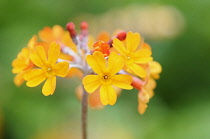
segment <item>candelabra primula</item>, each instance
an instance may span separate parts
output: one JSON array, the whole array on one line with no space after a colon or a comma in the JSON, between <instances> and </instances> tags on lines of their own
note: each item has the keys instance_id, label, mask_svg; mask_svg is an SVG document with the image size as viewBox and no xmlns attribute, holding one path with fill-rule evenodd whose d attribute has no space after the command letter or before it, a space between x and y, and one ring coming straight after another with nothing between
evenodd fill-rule
<instances>
[{"instance_id":1,"label":"candelabra primula","mask_svg":"<svg viewBox=\"0 0 210 139\"><path fill-rule=\"evenodd\" d=\"M46 27L39 32L38 36L33 36L30 40L27 46L23 48L12 63L13 68L12 73L17 74L13 82L19 87L25 80L28 87L35 87L45 80L46 81L42 89L42 93L47 96L54 93L56 86L56 76L70 78L73 76L77 76L80 81L81 79L81 85L77 90L77 95L80 99L86 92L90 93L88 100L91 107L101 108L109 104L114 105L120 93L121 89L125 89L130 90L134 88L138 90L138 99L139 105L138 109L140 114L144 113L150 98L154 95L154 90L156 86L156 82L162 69L158 62L153 61L151 48L148 44L144 42L139 33L127 32L121 31L111 38L108 33L104 32L99 35L97 39L93 39L88 33L88 26L86 22L82 22L80 27L81 33L77 35L74 24L71 22L67 24L65 31L61 26L56 25L52 28ZM85 91L82 91L84 87Z\"/></svg>"}]
</instances>

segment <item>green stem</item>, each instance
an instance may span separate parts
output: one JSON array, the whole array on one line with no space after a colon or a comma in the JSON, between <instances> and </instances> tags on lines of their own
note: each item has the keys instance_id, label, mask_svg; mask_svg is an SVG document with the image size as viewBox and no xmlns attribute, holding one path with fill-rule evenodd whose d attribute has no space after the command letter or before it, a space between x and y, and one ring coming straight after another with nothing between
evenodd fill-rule
<instances>
[{"instance_id":1,"label":"green stem","mask_svg":"<svg viewBox=\"0 0 210 139\"><path fill-rule=\"evenodd\" d=\"M88 93L86 92L84 88L83 87L82 102L82 111L81 116L82 114L81 118L82 124L82 139L87 139L87 117L88 105L87 103L88 99L87 101L88 97Z\"/></svg>"}]
</instances>

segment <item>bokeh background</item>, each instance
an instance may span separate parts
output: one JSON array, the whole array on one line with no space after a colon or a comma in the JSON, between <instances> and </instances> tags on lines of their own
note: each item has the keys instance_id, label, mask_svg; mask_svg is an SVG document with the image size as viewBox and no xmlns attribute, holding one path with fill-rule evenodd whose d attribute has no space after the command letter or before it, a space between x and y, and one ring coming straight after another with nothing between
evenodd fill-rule
<instances>
[{"instance_id":1,"label":"bokeh background","mask_svg":"<svg viewBox=\"0 0 210 139\"><path fill-rule=\"evenodd\" d=\"M1 0L0 3L0 138L5 139L78 139L81 137L80 118L80 104L75 95L74 91L79 82L75 80L63 79L59 79L55 94L48 97L43 96L41 92L41 86L34 88L29 88L24 85L20 87L16 87L13 82L14 75L11 72L11 63L23 46L26 46L29 39L45 26L52 26L56 24L65 27L66 23L70 21L77 23L84 20L89 21L90 31L94 36L101 31L106 30L111 33L117 29L124 29L128 31L140 32L146 41L152 46L154 59L162 64L163 70L161 78L157 81L158 85L155 91L156 93L149 103L149 107L144 115L139 115L137 111L137 91L123 91L115 106L108 106L101 110L93 110L89 109L88 122L88 135L90 139L196 139L210 139L210 133L210 63L210 17L210 0L145 0L107 0L103 1L95 0L51 0L47 1L41 0L32 1L26 0Z\"/></svg>"}]
</instances>

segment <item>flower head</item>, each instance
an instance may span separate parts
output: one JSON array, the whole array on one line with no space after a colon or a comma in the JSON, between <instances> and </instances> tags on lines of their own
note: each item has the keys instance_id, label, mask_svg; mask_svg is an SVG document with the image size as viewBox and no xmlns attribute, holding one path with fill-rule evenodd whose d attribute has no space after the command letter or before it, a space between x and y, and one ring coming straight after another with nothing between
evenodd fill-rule
<instances>
[{"instance_id":1,"label":"flower head","mask_svg":"<svg viewBox=\"0 0 210 139\"><path fill-rule=\"evenodd\" d=\"M53 43L50 44L48 54L46 54L46 53L43 46L37 46L35 52L32 54L30 56L31 61L39 68L33 69L30 70L25 73L24 78L27 82L26 85L30 87L34 87L38 85L44 81L45 79L46 81L42 89L42 93L47 96L53 94L56 86L56 76L58 76L65 77L68 71L69 65L69 63L64 61L62 62L56 63L58 59L60 52L60 48L59 44L57 44L53 42Z\"/></svg>"},{"instance_id":2,"label":"flower head","mask_svg":"<svg viewBox=\"0 0 210 139\"><path fill-rule=\"evenodd\" d=\"M116 104L117 96L116 92L112 86L112 85L125 89L130 89L134 88L130 85L132 82L132 78L131 76L122 74L116 75L124 66L124 60L123 56L119 55L115 52L112 52L109 57L108 60L107 64L102 53L97 51L92 55L88 55L86 58L88 64L93 70L97 75L88 75L84 77L82 82L86 91L89 93L93 93L99 86L100 88L100 98L103 105L107 105L108 104L112 105Z\"/></svg>"},{"instance_id":3,"label":"flower head","mask_svg":"<svg viewBox=\"0 0 210 139\"><path fill-rule=\"evenodd\" d=\"M12 70L13 73L17 74L14 79L14 83L18 86L22 85L23 81L24 83L23 75L24 75L26 71L31 69L35 66L30 59L30 54L34 49L37 43L37 41L35 40L37 40L36 36L33 36L30 40L27 45L27 47L22 48L22 50L18 53L17 58L13 60L12 65L13 69Z\"/></svg>"},{"instance_id":4,"label":"flower head","mask_svg":"<svg viewBox=\"0 0 210 139\"><path fill-rule=\"evenodd\" d=\"M116 38L114 38L113 43L114 48L122 55L124 56L126 62L125 64L125 68L124 68L127 72L132 73L138 76L143 78L146 77L147 74L146 71L140 64L146 64L151 61L152 61L153 58L151 56L151 51L147 49L138 49L140 42L141 39L139 34L137 33L128 32L126 37L125 44L123 42Z\"/></svg>"}]
</instances>

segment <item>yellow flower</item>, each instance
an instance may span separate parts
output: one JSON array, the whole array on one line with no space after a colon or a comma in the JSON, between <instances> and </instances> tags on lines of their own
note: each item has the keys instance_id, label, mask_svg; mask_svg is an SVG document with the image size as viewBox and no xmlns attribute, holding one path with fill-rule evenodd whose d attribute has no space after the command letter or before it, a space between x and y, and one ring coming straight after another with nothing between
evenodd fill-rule
<instances>
[{"instance_id":1,"label":"yellow flower","mask_svg":"<svg viewBox=\"0 0 210 139\"><path fill-rule=\"evenodd\" d=\"M26 71L31 69L35 66L34 65L31 61L29 55L30 57L30 54L33 50L35 47L37 43L37 37L35 36L33 36L30 40L27 45L27 47L25 47L21 50L22 51L18 53L17 58L13 60L12 65L13 69L12 70L13 73L17 74L14 79L14 84L15 82L16 86L21 86L24 81L23 76Z\"/></svg>"},{"instance_id":2,"label":"yellow flower","mask_svg":"<svg viewBox=\"0 0 210 139\"><path fill-rule=\"evenodd\" d=\"M65 32L61 26L57 25L56 25L54 26L52 27L54 28L47 27L46 26L43 30L39 31L39 36L41 40L45 42L50 43L53 41L60 41L63 36Z\"/></svg>"},{"instance_id":3,"label":"yellow flower","mask_svg":"<svg viewBox=\"0 0 210 139\"><path fill-rule=\"evenodd\" d=\"M138 49L140 42L140 35L137 33L128 32L126 37L125 44L121 41L116 38L114 38L113 43L114 48L122 55L125 57L126 61L125 67L124 69L128 72L132 73L138 76L143 78L146 77L147 74L146 71L140 64L146 64L151 61L152 61L153 57L152 59L151 54L152 54L150 50L142 48L143 49Z\"/></svg>"},{"instance_id":4,"label":"yellow flower","mask_svg":"<svg viewBox=\"0 0 210 139\"><path fill-rule=\"evenodd\" d=\"M149 102L149 95L143 88L138 94L138 110L140 114L144 114L144 112L145 112L147 107L148 107L147 103Z\"/></svg>"},{"instance_id":5,"label":"yellow flower","mask_svg":"<svg viewBox=\"0 0 210 139\"><path fill-rule=\"evenodd\" d=\"M151 61L150 63L149 61L149 66L150 76L155 79L159 79L160 77L160 75L158 75L162 72L162 68L160 64L161 63L159 63L155 61Z\"/></svg>"},{"instance_id":6,"label":"yellow flower","mask_svg":"<svg viewBox=\"0 0 210 139\"><path fill-rule=\"evenodd\" d=\"M83 78L82 82L86 91L89 93L93 93L99 86L100 88L100 98L103 105L107 105L108 104L112 105L116 104L117 96L116 92L112 86L113 85L123 89L130 89L134 88L130 85L132 82L132 77L128 75L120 74L121 75L116 75L116 73L120 71L124 66L124 60L123 56L119 55L115 52L112 52L109 57L106 65L106 60L104 59L104 55L100 52L96 51L93 55L88 55L86 58L88 64L93 70L97 75L88 75Z\"/></svg>"},{"instance_id":7,"label":"yellow flower","mask_svg":"<svg viewBox=\"0 0 210 139\"><path fill-rule=\"evenodd\" d=\"M43 46L37 46L35 52L30 55L30 58L33 63L40 68L32 69L30 70L25 73L24 78L27 82L26 85L29 87L34 87L38 85L44 81L45 79L46 81L42 89L42 93L46 96L53 94L56 86L56 75L58 76L65 77L68 71L69 65L69 63L67 62L62 62L56 63L60 54L60 45L54 42L50 44L48 54L46 54L46 53Z\"/></svg>"},{"instance_id":8,"label":"yellow flower","mask_svg":"<svg viewBox=\"0 0 210 139\"><path fill-rule=\"evenodd\" d=\"M154 95L154 90L156 87L156 82L153 78L149 78L147 82L141 89L138 93L138 102L139 102L138 106L138 110L140 114L143 114L146 110L147 106L148 108L147 104L149 101Z\"/></svg>"}]
</instances>

